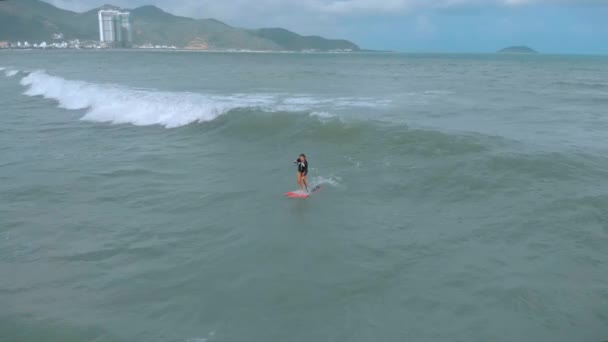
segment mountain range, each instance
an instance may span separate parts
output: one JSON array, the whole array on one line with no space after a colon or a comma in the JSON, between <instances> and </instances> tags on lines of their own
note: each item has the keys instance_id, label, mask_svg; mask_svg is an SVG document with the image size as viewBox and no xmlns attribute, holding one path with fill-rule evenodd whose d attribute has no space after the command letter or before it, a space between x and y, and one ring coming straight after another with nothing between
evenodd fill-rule
<instances>
[{"instance_id":1,"label":"mountain range","mask_svg":"<svg viewBox=\"0 0 608 342\"><path fill-rule=\"evenodd\" d=\"M328 39L317 36L303 36L281 28L267 28L252 30L234 27L214 19L196 19L174 15L166 12L155 6L145 6L128 10L130 14L134 44L171 45L182 48L190 47L215 50L238 49L276 51L291 51L314 50L320 51L341 50L360 51L359 47L350 41L338 39ZM119 9L114 6L108 5L81 13L61 9L39 0L9 0L0 2L0 41L51 41L54 34L61 33L65 39L99 40L97 12L103 8Z\"/></svg>"}]
</instances>

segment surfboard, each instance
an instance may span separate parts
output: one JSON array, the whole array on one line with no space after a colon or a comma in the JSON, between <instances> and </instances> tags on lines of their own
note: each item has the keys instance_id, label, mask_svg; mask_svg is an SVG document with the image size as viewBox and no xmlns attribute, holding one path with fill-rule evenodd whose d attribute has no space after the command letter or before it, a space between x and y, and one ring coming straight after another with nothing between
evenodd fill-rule
<instances>
[{"instance_id":1,"label":"surfboard","mask_svg":"<svg viewBox=\"0 0 608 342\"><path fill-rule=\"evenodd\" d=\"M313 194L317 192L321 187L320 185L316 185L309 193L299 190L297 191L293 191L285 193L284 196L291 198L297 198L304 199L308 198Z\"/></svg>"}]
</instances>

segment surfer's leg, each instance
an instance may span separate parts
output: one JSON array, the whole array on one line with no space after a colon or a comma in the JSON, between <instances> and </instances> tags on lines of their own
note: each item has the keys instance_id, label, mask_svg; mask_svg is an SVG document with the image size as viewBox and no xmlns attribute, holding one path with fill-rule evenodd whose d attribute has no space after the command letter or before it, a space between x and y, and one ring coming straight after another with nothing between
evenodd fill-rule
<instances>
[{"instance_id":1,"label":"surfer's leg","mask_svg":"<svg viewBox=\"0 0 608 342\"><path fill-rule=\"evenodd\" d=\"M305 185L306 189L310 188L309 187L309 185L307 181L307 174L302 174L301 179L302 184Z\"/></svg>"},{"instance_id":2,"label":"surfer's leg","mask_svg":"<svg viewBox=\"0 0 608 342\"><path fill-rule=\"evenodd\" d=\"M303 187L302 179L302 175L299 171L297 174L297 180L298 188L301 190Z\"/></svg>"}]
</instances>

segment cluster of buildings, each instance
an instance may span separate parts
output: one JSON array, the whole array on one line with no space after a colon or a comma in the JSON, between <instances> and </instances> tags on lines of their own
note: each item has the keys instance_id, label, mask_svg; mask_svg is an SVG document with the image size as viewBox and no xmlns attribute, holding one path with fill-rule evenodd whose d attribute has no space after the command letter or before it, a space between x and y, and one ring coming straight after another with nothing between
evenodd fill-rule
<instances>
[{"instance_id":1,"label":"cluster of buildings","mask_svg":"<svg viewBox=\"0 0 608 342\"><path fill-rule=\"evenodd\" d=\"M156 49L154 50L163 49L169 49L173 50L177 49L177 47L172 45L171 46L165 45L155 45L147 43L148 44L138 45L133 45L133 48L144 49Z\"/></svg>"},{"instance_id":2,"label":"cluster of buildings","mask_svg":"<svg viewBox=\"0 0 608 342\"><path fill-rule=\"evenodd\" d=\"M127 48L154 49L176 49L176 46L158 45L146 44L138 46L133 44L132 39L132 30L130 22L130 13L109 9L105 10L100 10L98 13L99 35L99 41L102 47Z\"/></svg>"},{"instance_id":3,"label":"cluster of buildings","mask_svg":"<svg viewBox=\"0 0 608 342\"><path fill-rule=\"evenodd\" d=\"M25 41L12 42L0 41L0 49L90 49L113 48L128 48L133 47L132 42L132 31L130 21L130 13L111 9L103 9L98 12L99 41L81 41L77 39L65 41L63 33L54 33L50 42L45 41L32 43ZM161 47L164 48L172 48L170 47Z\"/></svg>"},{"instance_id":4,"label":"cluster of buildings","mask_svg":"<svg viewBox=\"0 0 608 342\"><path fill-rule=\"evenodd\" d=\"M81 41L77 39L66 41L54 41L48 43L44 41L39 43L31 43L27 41L22 42L20 41L16 42L12 42L0 41L0 49L87 49L102 48L103 46L99 42L91 41Z\"/></svg>"}]
</instances>

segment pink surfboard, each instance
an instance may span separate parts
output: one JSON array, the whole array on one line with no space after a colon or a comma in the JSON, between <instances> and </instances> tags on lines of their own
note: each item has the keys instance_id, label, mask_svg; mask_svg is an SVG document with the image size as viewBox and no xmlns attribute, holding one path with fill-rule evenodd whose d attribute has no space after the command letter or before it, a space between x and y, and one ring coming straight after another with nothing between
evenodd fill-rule
<instances>
[{"instance_id":1,"label":"pink surfboard","mask_svg":"<svg viewBox=\"0 0 608 342\"><path fill-rule=\"evenodd\" d=\"M305 199L310 197L310 195L315 193L322 187L319 185L315 187L308 193L301 191L294 191L285 193L284 196L291 198L296 198Z\"/></svg>"}]
</instances>

